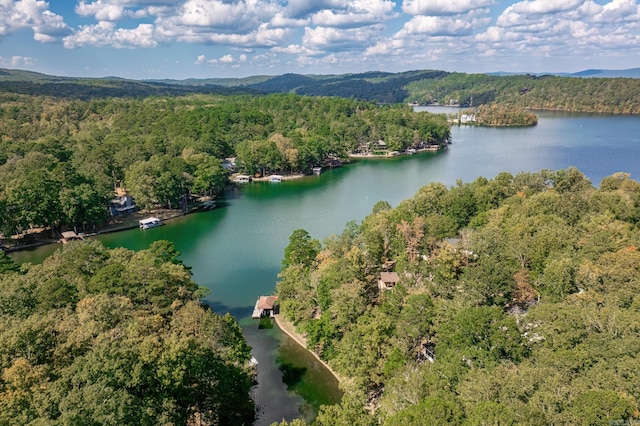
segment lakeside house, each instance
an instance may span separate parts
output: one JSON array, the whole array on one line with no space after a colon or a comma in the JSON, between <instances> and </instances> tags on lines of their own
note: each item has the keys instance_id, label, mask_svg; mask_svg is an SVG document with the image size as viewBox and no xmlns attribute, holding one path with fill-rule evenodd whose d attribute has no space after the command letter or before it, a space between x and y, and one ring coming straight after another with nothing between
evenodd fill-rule
<instances>
[{"instance_id":1,"label":"lakeside house","mask_svg":"<svg viewBox=\"0 0 640 426\"><path fill-rule=\"evenodd\" d=\"M260 296L256 302L252 315L252 319L258 319L266 317L273 317L279 313L279 305L277 301L278 300L277 296Z\"/></svg>"},{"instance_id":2,"label":"lakeside house","mask_svg":"<svg viewBox=\"0 0 640 426\"><path fill-rule=\"evenodd\" d=\"M475 114L462 114L460 117L460 123L463 124L469 123L473 123L477 122L477 119Z\"/></svg>"},{"instance_id":3,"label":"lakeside house","mask_svg":"<svg viewBox=\"0 0 640 426\"><path fill-rule=\"evenodd\" d=\"M221 164L223 168L224 169L228 172L232 173L236 171L236 158L234 157L228 157L223 160Z\"/></svg>"},{"instance_id":4,"label":"lakeside house","mask_svg":"<svg viewBox=\"0 0 640 426\"><path fill-rule=\"evenodd\" d=\"M127 190L121 187L115 188L115 197L110 201L109 210L110 214L114 217L119 216L123 216L132 213L137 210L137 208L134 197L128 194Z\"/></svg>"},{"instance_id":5,"label":"lakeside house","mask_svg":"<svg viewBox=\"0 0 640 426\"><path fill-rule=\"evenodd\" d=\"M380 290L392 290L399 281L399 275L395 272L380 272L380 278L378 282L378 286Z\"/></svg>"}]
</instances>

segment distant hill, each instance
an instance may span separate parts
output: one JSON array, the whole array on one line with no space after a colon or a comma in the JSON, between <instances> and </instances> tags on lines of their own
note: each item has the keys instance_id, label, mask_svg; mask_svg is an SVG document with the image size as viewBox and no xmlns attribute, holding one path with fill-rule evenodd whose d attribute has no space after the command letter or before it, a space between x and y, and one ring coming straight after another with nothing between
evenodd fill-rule
<instances>
[{"instance_id":1,"label":"distant hill","mask_svg":"<svg viewBox=\"0 0 640 426\"><path fill-rule=\"evenodd\" d=\"M640 68L630 68L632 69L618 70L612 70L592 69L581 71L576 73L570 74L570 76L577 77L586 77L609 78L640 78Z\"/></svg>"},{"instance_id":2,"label":"distant hill","mask_svg":"<svg viewBox=\"0 0 640 426\"><path fill-rule=\"evenodd\" d=\"M255 76L243 78L168 80L159 80L164 83L184 85L189 84L195 85L206 84L212 84L227 87L241 87L258 91L264 93L294 93L302 95L319 96L335 96L349 98L358 98L383 103L396 103L403 102L409 95L406 89L406 85L413 81L442 78L450 73L443 71L423 70L396 73L382 72L373 72L336 75L304 75L291 73L273 76Z\"/></svg>"},{"instance_id":3,"label":"distant hill","mask_svg":"<svg viewBox=\"0 0 640 426\"><path fill-rule=\"evenodd\" d=\"M114 97L180 96L197 93L222 95L243 94L288 93L312 96L332 96L365 100L382 104L389 103L443 104L470 107L486 104L499 104L531 109L594 112L622 114L640 114L640 68L625 70L587 70L569 75L537 74L470 74L431 70L419 70L394 73L377 71L335 75L314 75L288 74L272 76L261 75L242 78L219 78L172 80L131 80L114 77L98 78L81 78L59 77L26 71L0 69L0 92L79 99Z\"/></svg>"},{"instance_id":4,"label":"distant hill","mask_svg":"<svg viewBox=\"0 0 640 426\"><path fill-rule=\"evenodd\" d=\"M572 73L567 73L547 72L541 73L511 72L497 71L499 72L486 73L487 75L496 76L532 75L538 76L549 75L567 77L578 77L601 78L640 78L640 68L630 68L632 69L614 70L590 69Z\"/></svg>"},{"instance_id":5,"label":"distant hill","mask_svg":"<svg viewBox=\"0 0 640 426\"><path fill-rule=\"evenodd\" d=\"M93 78L59 77L23 70L0 69L0 93L14 93L18 94L87 100L94 98L127 97L142 98L152 96L176 96L196 93L217 94L223 95L256 93L255 90L245 87L228 87L206 83L198 85L192 84L173 84L151 81L130 80L117 77Z\"/></svg>"}]
</instances>

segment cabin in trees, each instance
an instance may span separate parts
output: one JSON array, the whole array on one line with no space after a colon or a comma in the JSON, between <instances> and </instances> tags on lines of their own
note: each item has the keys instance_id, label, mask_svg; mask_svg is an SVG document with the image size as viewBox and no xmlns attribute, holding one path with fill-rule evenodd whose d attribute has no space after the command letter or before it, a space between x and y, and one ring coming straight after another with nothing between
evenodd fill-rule
<instances>
[{"instance_id":1,"label":"cabin in trees","mask_svg":"<svg viewBox=\"0 0 640 426\"><path fill-rule=\"evenodd\" d=\"M259 319L265 317L272 317L279 313L279 305L277 301L277 296L260 296L256 302L255 306L253 311L252 318Z\"/></svg>"},{"instance_id":2,"label":"cabin in trees","mask_svg":"<svg viewBox=\"0 0 640 426\"><path fill-rule=\"evenodd\" d=\"M380 278L378 284L380 290L389 290L394 288L399 281L399 275L395 272L380 272Z\"/></svg>"},{"instance_id":3,"label":"cabin in trees","mask_svg":"<svg viewBox=\"0 0 640 426\"><path fill-rule=\"evenodd\" d=\"M128 214L133 212L137 209L134 198L123 188L118 187L115 191L115 198L112 199L110 203L109 210L111 216L120 216Z\"/></svg>"}]
</instances>

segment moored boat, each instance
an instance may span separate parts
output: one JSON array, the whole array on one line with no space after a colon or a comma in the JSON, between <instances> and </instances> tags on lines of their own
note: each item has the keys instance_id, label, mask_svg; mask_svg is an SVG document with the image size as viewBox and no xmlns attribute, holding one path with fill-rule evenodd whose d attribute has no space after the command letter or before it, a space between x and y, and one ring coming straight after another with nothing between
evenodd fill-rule
<instances>
[{"instance_id":1,"label":"moored boat","mask_svg":"<svg viewBox=\"0 0 640 426\"><path fill-rule=\"evenodd\" d=\"M139 222L139 227L142 229L147 229L157 227L163 225L162 220L156 217L148 217L150 218L141 219Z\"/></svg>"}]
</instances>

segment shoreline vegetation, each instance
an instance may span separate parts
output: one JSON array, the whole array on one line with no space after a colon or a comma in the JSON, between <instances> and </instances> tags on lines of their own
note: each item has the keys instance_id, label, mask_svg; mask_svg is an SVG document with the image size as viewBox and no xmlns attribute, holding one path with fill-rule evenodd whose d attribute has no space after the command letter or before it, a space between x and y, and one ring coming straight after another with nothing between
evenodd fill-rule
<instances>
[{"instance_id":1,"label":"shoreline vegetation","mask_svg":"<svg viewBox=\"0 0 640 426\"><path fill-rule=\"evenodd\" d=\"M108 206L118 209L134 200L139 210L183 207L189 198L214 196L224 191L229 169L251 176L294 174L282 179L292 179L302 174L311 174L315 166L331 167L348 160L350 152L367 150L397 152L418 148L422 145L447 144L451 130L443 115L418 113L404 105L384 105L351 99L275 94L251 97L235 96L197 95L141 99L123 98L72 100L51 97L4 93L0 90L0 207L0 234L5 236L26 235L20 246L34 242L32 229L46 229L52 241L63 231L70 229L85 232L101 228L110 220ZM115 188L126 188L127 194L114 194Z\"/></svg>"},{"instance_id":2,"label":"shoreline vegetation","mask_svg":"<svg viewBox=\"0 0 640 426\"><path fill-rule=\"evenodd\" d=\"M340 375L325 361L315 352L307 347L307 338L298 332L294 324L290 321L284 318L280 313L274 316L276 324L281 331L302 347L324 366L336 379L341 384L345 383L345 378Z\"/></svg>"},{"instance_id":3,"label":"shoreline vegetation","mask_svg":"<svg viewBox=\"0 0 640 426\"><path fill-rule=\"evenodd\" d=\"M124 216L112 217L108 223L89 232L81 232L80 235L85 238L133 229L139 226L139 220L150 216L157 217L164 222L190 214L201 211L202 203L195 203L186 210L180 209L168 209L164 208L140 210ZM14 235L8 238L0 238L0 247L7 252L14 252L31 249L45 245L60 243L60 238L50 236L52 229L39 227L28 230L21 234ZM353 153L348 155L348 159L380 159L426 152L438 152L447 146L433 145L428 147L416 149L412 152L388 152L383 154L365 153L367 154ZM300 173L278 175L282 181L294 180L304 178L312 175ZM277 174L266 174L258 177L251 177L251 181L258 182L269 182L272 176ZM28 236L36 241L20 245L16 240ZM234 179L239 173L230 174L228 185L240 185ZM350 162L340 162L340 167Z\"/></svg>"},{"instance_id":4,"label":"shoreline vegetation","mask_svg":"<svg viewBox=\"0 0 640 426\"><path fill-rule=\"evenodd\" d=\"M171 210L165 209L144 210L135 212L125 216L118 217L112 222L99 229L92 231L79 233L83 238L87 238L117 232L138 228L139 226L139 220L150 216L159 218L164 222L181 217L194 212L200 211L200 206L195 206L185 211L176 209ZM31 249L45 245L61 243L61 239L50 236L51 229L39 228L34 228L23 234L1 239L2 243L2 249L8 253ZM14 240L29 235L36 241L22 245L13 245L6 243Z\"/></svg>"},{"instance_id":5,"label":"shoreline vegetation","mask_svg":"<svg viewBox=\"0 0 640 426\"><path fill-rule=\"evenodd\" d=\"M305 343L348 380L340 384L345 393L341 404L321 408L319 424L339 424L324 419L349 419L348 424L422 425L427 418L433 424L517 424L608 424L612 418L628 423L638 421L640 394L634 376L626 373L637 367L640 316L637 277L640 273L640 252L637 246L640 184L624 172L603 178L598 189L576 167L563 170L498 174L494 179L481 178L448 188L443 183L431 183L394 208L380 201L361 223L349 222L342 231L321 243L303 229L294 230L288 242L276 288L281 312L306 335Z\"/></svg>"}]
</instances>

